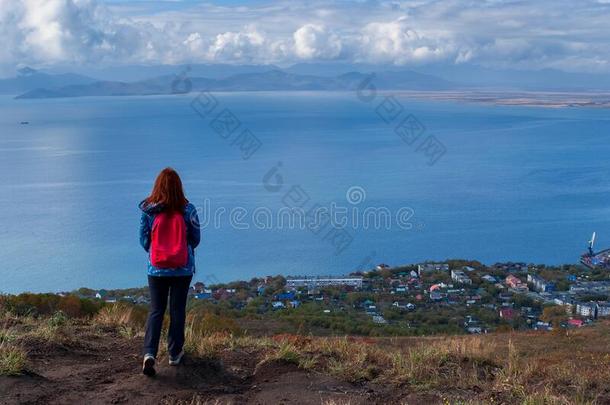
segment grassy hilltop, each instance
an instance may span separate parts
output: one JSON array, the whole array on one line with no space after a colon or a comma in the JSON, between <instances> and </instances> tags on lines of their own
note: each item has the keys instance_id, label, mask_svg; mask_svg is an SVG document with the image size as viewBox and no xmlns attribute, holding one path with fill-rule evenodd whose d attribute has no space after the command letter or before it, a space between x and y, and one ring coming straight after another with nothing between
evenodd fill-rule
<instances>
[{"instance_id":1,"label":"grassy hilltop","mask_svg":"<svg viewBox=\"0 0 610 405\"><path fill-rule=\"evenodd\" d=\"M162 350L158 377L150 379L140 374L140 350L146 313L145 307L123 304L105 304L69 296L50 299L43 295L29 295L27 299L10 296L0 297L0 403L144 403L191 404L278 403L343 404L387 403L404 404L435 403L477 404L501 403L512 404L610 404L610 322L604 321L585 328L547 332L507 332L473 336L454 336L374 338L345 336L323 337L294 334L249 334L234 320L204 311L191 310L188 315L187 338L187 358L183 366L174 369L166 365L167 355Z\"/></svg>"}]
</instances>

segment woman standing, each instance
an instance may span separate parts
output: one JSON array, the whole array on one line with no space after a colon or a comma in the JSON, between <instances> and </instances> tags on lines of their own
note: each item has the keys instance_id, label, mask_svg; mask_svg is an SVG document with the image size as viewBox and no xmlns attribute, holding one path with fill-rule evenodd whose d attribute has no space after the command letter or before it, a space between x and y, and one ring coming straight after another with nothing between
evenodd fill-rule
<instances>
[{"instance_id":1,"label":"woman standing","mask_svg":"<svg viewBox=\"0 0 610 405\"><path fill-rule=\"evenodd\" d=\"M171 168L164 168L157 177L151 195L141 202L139 206L142 211L140 226L140 244L149 253L148 276L151 303L146 328L144 347L143 373L148 376L154 376L156 372L154 367L157 354L163 320L169 296L170 320L168 339L169 365L179 365L183 356L185 317L187 298L191 280L195 270L194 249L199 245L200 239L199 221L195 207L189 203L184 194L181 180L177 172Z\"/></svg>"}]
</instances>

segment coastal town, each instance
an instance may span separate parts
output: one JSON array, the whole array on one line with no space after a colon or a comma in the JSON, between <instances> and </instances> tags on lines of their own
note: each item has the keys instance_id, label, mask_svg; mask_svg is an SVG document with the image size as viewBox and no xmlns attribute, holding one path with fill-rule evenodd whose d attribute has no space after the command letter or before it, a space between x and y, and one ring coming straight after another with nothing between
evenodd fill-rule
<instances>
[{"instance_id":1,"label":"coastal town","mask_svg":"<svg viewBox=\"0 0 610 405\"><path fill-rule=\"evenodd\" d=\"M415 335L445 333L467 333L476 334L507 330L547 330L582 327L610 315L610 272L604 269L592 269L578 265L567 265L556 267L513 262L485 265L477 261L448 260L444 262L429 262L399 266L392 266L382 263L370 270L353 272L344 276L270 276L244 281L206 284L200 281L194 283L189 293L191 306L204 306L215 313L240 320L250 319L283 321L303 331L322 333L343 333L369 335ZM146 288L126 290L100 290L80 289L77 293L83 298L91 298L109 302L126 302L145 305L149 300Z\"/></svg>"}]
</instances>

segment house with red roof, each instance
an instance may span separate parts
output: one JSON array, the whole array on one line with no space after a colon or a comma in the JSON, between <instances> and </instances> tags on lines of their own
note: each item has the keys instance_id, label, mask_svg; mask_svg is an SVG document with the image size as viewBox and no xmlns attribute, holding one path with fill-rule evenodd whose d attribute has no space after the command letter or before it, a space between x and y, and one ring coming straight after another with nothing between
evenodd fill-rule
<instances>
[{"instance_id":1,"label":"house with red roof","mask_svg":"<svg viewBox=\"0 0 610 405\"><path fill-rule=\"evenodd\" d=\"M499 310L499 314L500 318L507 320L511 320L517 317L518 316L518 312L514 309L505 307L506 308L502 308Z\"/></svg>"},{"instance_id":2,"label":"house with red roof","mask_svg":"<svg viewBox=\"0 0 610 405\"><path fill-rule=\"evenodd\" d=\"M584 326L584 321L579 319L571 319L566 323L571 327L580 327Z\"/></svg>"},{"instance_id":3,"label":"house with red roof","mask_svg":"<svg viewBox=\"0 0 610 405\"><path fill-rule=\"evenodd\" d=\"M529 290L526 284L520 280L520 279L515 276L511 274L506 277L505 282L505 283L508 287L518 291L527 291Z\"/></svg>"}]
</instances>

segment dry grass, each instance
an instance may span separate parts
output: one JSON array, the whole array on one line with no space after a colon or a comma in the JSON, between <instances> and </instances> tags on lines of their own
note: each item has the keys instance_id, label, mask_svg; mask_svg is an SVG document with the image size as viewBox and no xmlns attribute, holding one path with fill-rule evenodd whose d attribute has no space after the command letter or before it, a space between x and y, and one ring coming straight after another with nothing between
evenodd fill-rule
<instances>
[{"instance_id":1,"label":"dry grass","mask_svg":"<svg viewBox=\"0 0 610 405\"><path fill-rule=\"evenodd\" d=\"M143 336L147 313L146 308L120 303L114 303L101 308L97 315L92 319L95 324L106 326L116 327L118 331L123 337L130 338L139 337Z\"/></svg>"},{"instance_id":2,"label":"dry grass","mask_svg":"<svg viewBox=\"0 0 610 405\"><path fill-rule=\"evenodd\" d=\"M163 405L229 405L233 402L224 402L217 399L207 400L198 395L194 395L191 399L187 400L171 399L165 399L160 402Z\"/></svg>"},{"instance_id":3,"label":"dry grass","mask_svg":"<svg viewBox=\"0 0 610 405\"><path fill-rule=\"evenodd\" d=\"M230 350L234 350L238 348L246 348L250 350L257 350L269 344L264 338L260 339L244 336L234 320L228 318L224 318L210 313L196 314L190 313L187 317L185 329L185 349L190 352L204 358L219 357L223 351Z\"/></svg>"},{"instance_id":4,"label":"dry grass","mask_svg":"<svg viewBox=\"0 0 610 405\"><path fill-rule=\"evenodd\" d=\"M219 357L224 350L228 350L231 347L233 339L232 335L225 333L214 333L210 335L199 335L194 332L192 328L187 328L185 332L185 348L187 351L203 358L212 358Z\"/></svg>"},{"instance_id":5,"label":"dry grass","mask_svg":"<svg viewBox=\"0 0 610 405\"><path fill-rule=\"evenodd\" d=\"M14 341L17 337L17 335L14 330L9 327L7 323L5 323L3 327L0 330L0 343L10 343Z\"/></svg>"},{"instance_id":6,"label":"dry grass","mask_svg":"<svg viewBox=\"0 0 610 405\"><path fill-rule=\"evenodd\" d=\"M572 404L591 404L608 402L610 391L606 384L610 379L610 322L563 335L539 333L519 333L479 336L466 336L394 340L383 344L348 338L306 338L295 336L283 336L279 339L267 340L266 358L286 360L297 364L302 368L330 374L350 382L376 382L417 391L448 392L482 392L483 399L471 403Z\"/></svg>"},{"instance_id":7,"label":"dry grass","mask_svg":"<svg viewBox=\"0 0 610 405\"><path fill-rule=\"evenodd\" d=\"M504 357L503 366L497 373L493 387L524 399L522 403L535 404L562 404L566 403L577 404L603 403L608 401L610 392L606 387L610 377L609 361L610 343L603 335L610 329L610 324L570 332L568 335L546 334L513 334L504 345L500 345L500 352Z\"/></svg>"},{"instance_id":8,"label":"dry grass","mask_svg":"<svg viewBox=\"0 0 610 405\"><path fill-rule=\"evenodd\" d=\"M276 347L268 354L267 359L272 360L280 360L287 363L299 364L303 356L302 352L294 345L288 342L283 342Z\"/></svg>"},{"instance_id":9,"label":"dry grass","mask_svg":"<svg viewBox=\"0 0 610 405\"><path fill-rule=\"evenodd\" d=\"M43 342L61 344L65 343L68 338L67 334L64 333L64 329L62 326L58 326L42 323L35 327L28 332L23 335L23 340L27 340L32 339Z\"/></svg>"},{"instance_id":10,"label":"dry grass","mask_svg":"<svg viewBox=\"0 0 610 405\"><path fill-rule=\"evenodd\" d=\"M27 355L24 349L12 339L7 338L7 334L3 333L3 337L0 341L0 375L13 376L21 374L25 371L25 367L27 359Z\"/></svg>"},{"instance_id":11,"label":"dry grass","mask_svg":"<svg viewBox=\"0 0 610 405\"><path fill-rule=\"evenodd\" d=\"M25 317L20 319L19 325L20 331L17 335L17 340L26 346L33 342L37 342L48 345L64 345L72 342L72 336L71 331L72 325L70 320L62 311L58 311L51 316L46 318L41 318Z\"/></svg>"},{"instance_id":12,"label":"dry grass","mask_svg":"<svg viewBox=\"0 0 610 405\"><path fill-rule=\"evenodd\" d=\"M351 401L347 400L346 400L326 399L324 400L322 400L321 405L351 405Z\"/></svg>"},{"instance_id":13,"label":"dry grass","mask_svg":"<svg viewBox=\"0 0 610 405\"><path fill-rule=\"evenodd\" d=\"M309 372L329 374L346 381L361 384L374 383L399 392L430 392L446 398L448 404L487 404L498 403L521 404L601 404L610 402L610 322L561 334L530 332L466 336L376 339L282 335L271 337L254 337L242 334L229 319L201 316L188 319L186 330L186 350L195 357L223 360L236 351L252 357L260 364L272 361L291 363ZM59 313L49 318L35 319L30 317L5 319L4 327L0 331L0 374L22 373L26 362L24 336L52 341L66 338L74 324ZM136 332L143 326L146 314L129 306L118 304L104 307L91 323L92 327L105 325ZM198 397L182 403L203 404L213 403ZM123 332L124 337L133 337L132 332Z\"/></svg>"}]
</instances>

